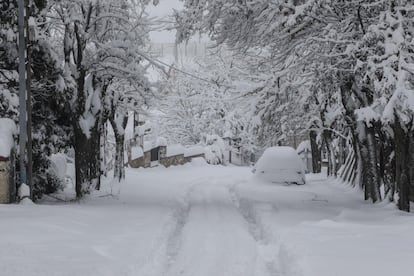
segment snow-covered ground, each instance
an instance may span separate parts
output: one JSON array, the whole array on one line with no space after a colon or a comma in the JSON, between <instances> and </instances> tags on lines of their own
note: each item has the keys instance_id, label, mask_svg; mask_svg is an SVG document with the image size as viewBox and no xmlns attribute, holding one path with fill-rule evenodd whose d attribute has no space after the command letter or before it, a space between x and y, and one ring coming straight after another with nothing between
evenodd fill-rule
<instances>
[{"instance_id":1,"label":"snow-covered ground","mask_svg":"<svg viewBox=\"0 0 414 276\"><path fill-rule=\"evenodd\" d=\"M61 203L45 202L39 205L0 205L0 275L124 275L241 276L245 275L282 276L386 275L409 274L414 256L414 215L397 211L392 204L383 204L372 205L364 203L359 192L319 175L308 175L307 184L302 186L286 186L258 183L253 179L249 168L212 166L203 165L198 162L178 167L128 170L126 183L122 185L120 196L104 196L106 191L93 195L81 202Z\"/></svg>"}]
</instances>

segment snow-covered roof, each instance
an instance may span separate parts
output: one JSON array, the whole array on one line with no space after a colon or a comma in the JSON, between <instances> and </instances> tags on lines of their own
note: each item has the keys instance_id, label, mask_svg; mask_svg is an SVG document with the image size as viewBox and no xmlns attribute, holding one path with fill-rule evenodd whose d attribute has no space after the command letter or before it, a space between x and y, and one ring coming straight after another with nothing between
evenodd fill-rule
<instances>
[{"instance_id":1,"label":"snow-covered roof","mask_svg":"<svg viewBox=\"0 0 414 276\"><path fill-rule=\"evenodd\" d=\"M198 155L206 153L205 152L205 148L201 146L197 146L183 147L185 146L178 144L174 144L176 145L170 145L167 147L167 151L166 156L169 157L182 154L186 157Z\"/></svg>"},{"instance_id":2,"label":"snow-covered roof","mask_svg":"<svg viewBox=\"0 0 414 276\"><path fill-rule=\"evenodd\" d=\"M140 146L136 146L131 148L131 159L134 160L143 156L144 154L142 148Z\"/></svg>"},{"instance_id":3,"label":"snow-covered roof","mask_svg":"<svg viewBox=\"0 0 414 276\"><path fill-rule=\"evenodd\" d=\"M157 147L162 146L167 146L167 140L163 137L159 137L154 141L144 141L144 152L146 152Z\"/></svg>"},{"instance_id":4,"label":"snow-covered roof","mask_svg":"<svg viewBox=\"0 0 414 276\"><path fill-rule=\"evenodd\" d=\"M184 154L185 157L189 156L193 156L203 154L205 153L205 148L201 146L194 146L185 149Z\"/></svg>"},{"instance_id":5,"label":"snow-covered roof","mask_svg":"<svg viewBox=\"0 0 414 276\"><path fill-rule=\"evenodd\" d=\"M13 135L17 133L17 128L13 120L6 118L0 118L0 156L5 158L9 158L11 150L14 146L14 142Z\"/></svg>"},{"instance_id":6,"label":"snow-covered roof","mask_svg":"<svg viewBox=\"0 0 414 276\"><path fill-rule=\"evenodd\" d=\"M177 155L184 154L185 148L183 145L177 144L173 144L175 145L171 145L167 146L167 150L166 155L168 157Z\"/></svg>"}]
</instances>

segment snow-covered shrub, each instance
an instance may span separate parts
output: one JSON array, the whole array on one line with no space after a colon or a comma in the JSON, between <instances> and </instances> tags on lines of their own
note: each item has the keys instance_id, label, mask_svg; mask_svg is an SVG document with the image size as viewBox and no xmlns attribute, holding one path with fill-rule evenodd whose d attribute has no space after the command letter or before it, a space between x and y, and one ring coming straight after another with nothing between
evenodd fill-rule
<instances>
[{"instance_id":1,"label":"snow-covered shrub","mask_svg":"<svg viewBox=\"0 0 414 276\"><path fill-rule=\"evenodd\" d=\"M217 135L206 135L205 140L206 147L205 152L205 156L207 163L215 165L222 164L223 164L224 160L225 146L225 144L222 138Z\"/></svg>"}]
</instances>

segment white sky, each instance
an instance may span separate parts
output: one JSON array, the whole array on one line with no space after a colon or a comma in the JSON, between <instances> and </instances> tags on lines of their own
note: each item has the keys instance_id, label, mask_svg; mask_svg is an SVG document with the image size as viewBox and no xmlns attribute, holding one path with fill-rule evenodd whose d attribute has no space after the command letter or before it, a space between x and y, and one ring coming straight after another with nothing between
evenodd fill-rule
<instances>
[{"instance_id":1,"label":"white sky","mask_svg":"<svg viewBox=\"0 0 414 276\"><path fill-rule=\"evenodd\" d=\"M159 4L156 7L151 4L148 6L147 11L151 17L156 17L161 20L168 20L168 16L173 15L173 9L180 10L183 6L183 2L176 0L160 0ZM151 32L150 35L152 42L159 43L173 43L175 40L175 31L159 31L155 32Z\"/></svg>"}]
</instances>

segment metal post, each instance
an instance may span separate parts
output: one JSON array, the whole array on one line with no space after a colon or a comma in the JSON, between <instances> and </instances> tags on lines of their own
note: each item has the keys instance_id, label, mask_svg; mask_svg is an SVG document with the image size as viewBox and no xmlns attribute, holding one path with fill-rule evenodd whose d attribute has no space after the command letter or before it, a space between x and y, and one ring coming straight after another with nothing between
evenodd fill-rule
<instances>
[{"instance_id":1,"label":"metal post","mask_svg":"<svg viewBox=\"0 0 414 276\"><path fill-rule=\"evenodd\" d=\"M20 133L19 137L20 159L20 185L27 183L26 158L27 127L26 96L26 54L25 24L25 0L18 0L18 21L19 43L19 121Z\"/></svg>"}]
</instances>

